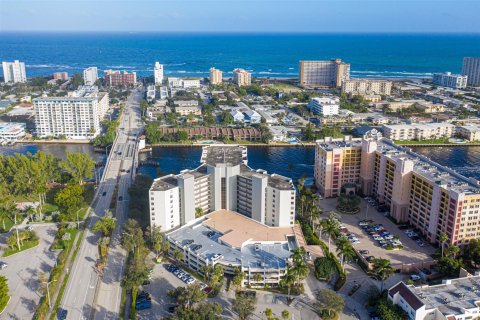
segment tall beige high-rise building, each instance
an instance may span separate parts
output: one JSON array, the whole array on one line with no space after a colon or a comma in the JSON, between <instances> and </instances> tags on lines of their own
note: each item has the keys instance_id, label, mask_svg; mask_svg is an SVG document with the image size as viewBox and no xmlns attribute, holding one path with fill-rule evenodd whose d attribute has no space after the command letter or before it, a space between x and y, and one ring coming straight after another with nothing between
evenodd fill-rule
<instances>
[{"instance_id":1,"label":"tall beige high-rise building","mask_svg":"<svg viewBox=\"0 0 480 320\"><path fill-rule=\"evenodd\" d=\"M467 85L472 86L480 86L480 57L465 57L463 63L462 75L467 76Z\"/></svg>"},{"instance_id":2,"label":"tall beige high-rise building","mask_svg":"<svg viewBox=\"0 0 480 320\"><path fill-rule=\"evenodd\" d=\"M217 84L222 83L222 77L223 79L222 72L222 71L217 69L213 67L211 67L210 70L210 77L209 79L211 84Z\"/></svg>"},{"instance_id":3,"label":"tall beige high-rise building","mask_svg":"<svg viewBox=\"0 0 480 320\"><path fill-rule=\"evenodd\" d=\"M251 73L247 72L246 70L237 68L238 69L234 69L233 74L233 81L239 86L243 86L250 85L251 83Z\"/></svg>"},{"instance_id":4,"label":"tall beige high-rise building","mask_svg":"<svg viewBox=\"0 0 480 320\"><path fill-rule=\"evenodd\" d=\"M308 87L341 87L343 80L350 80L350 64L344 62L339 59L334 59L326 61L300 61L299 74L299 82L301 86Z\"/></svg>"}]
</instances>

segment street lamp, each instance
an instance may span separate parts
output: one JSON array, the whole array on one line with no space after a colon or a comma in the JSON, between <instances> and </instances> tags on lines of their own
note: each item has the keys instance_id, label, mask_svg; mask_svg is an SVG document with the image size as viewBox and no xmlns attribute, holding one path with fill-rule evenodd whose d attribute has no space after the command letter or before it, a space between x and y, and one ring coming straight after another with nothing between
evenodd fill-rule
<instances>
[{"instance_id":1,"label":"street lamp","mask_svg":"<svg viewBox=\"0 0 480 320\"><path fill-rule=\"evenodd\" d=\"M83 208L79 208L81 209L78 209L76 213L77 221L77 230L79 230L79 215L78 215L80 210L84 209Z\"/></svg>"},{"instance_id":2,"label":"street lamp","mask_svg":"<svg viewBox=\"0 0 480 320\"><path fill-rule=\"evenodd\" d=\"M51 281L46 283L47 290L47 294L48 302L49 307L51 307L51 304L49 290L49 284L58 280L53 280Z\"/></svg>"}]
</instances>

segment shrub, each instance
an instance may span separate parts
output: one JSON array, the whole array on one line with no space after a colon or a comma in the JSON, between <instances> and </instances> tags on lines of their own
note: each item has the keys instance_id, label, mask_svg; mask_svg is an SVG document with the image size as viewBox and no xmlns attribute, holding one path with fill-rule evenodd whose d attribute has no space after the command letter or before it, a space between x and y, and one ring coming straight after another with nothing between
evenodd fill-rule
<instances>
[{"instance_id":1,"label":"shrub","mask_svg":"<svg viewBox=\"0 0 480 320\"><path fill-rule=\"evenodd\" d=\"M315 268L315 277L319 280L328 280L336 271L336 267L335 263L331 258L327 257L319 257L321 258L316 258L314 262Z\"/></svg>"}]
</instances>

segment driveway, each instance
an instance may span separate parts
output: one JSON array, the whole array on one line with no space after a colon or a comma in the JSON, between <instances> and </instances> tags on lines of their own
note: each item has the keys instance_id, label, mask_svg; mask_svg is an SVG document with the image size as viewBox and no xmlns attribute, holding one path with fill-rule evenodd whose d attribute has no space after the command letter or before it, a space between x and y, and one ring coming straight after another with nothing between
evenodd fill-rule
<instances>
[{"instance_id":1,"label":"driveway","mask_svg":"<svg viewBox=\"0 0 480 320\"><path fill-rule=\"evenodd\" d=\"M40 240L39 245L33 248L5 258L0 257L0 261L6 262L8 267L0 271L0 275L6 276L8 280L9 290L11 298L1 317L3 319L32 319L33 315L42 295L39 292L38 276L40 272L50 273L55 263L57 254L48 250L52 243L56 233L57 229L55 225L44 225L42 226L34 226L34 229ZM7 236L3 234L0 238L0 242L4 245Z\"/></svg>"}]
</instances>

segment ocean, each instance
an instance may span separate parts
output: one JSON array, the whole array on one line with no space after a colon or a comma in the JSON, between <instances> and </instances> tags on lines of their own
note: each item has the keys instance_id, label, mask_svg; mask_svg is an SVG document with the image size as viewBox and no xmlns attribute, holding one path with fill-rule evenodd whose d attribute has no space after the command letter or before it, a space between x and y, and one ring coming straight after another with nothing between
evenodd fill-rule
<instances>
[{"instance_id":1,"label":"ocean","mask_svg":"<svg viewBox=\"0 0 480 320\"><path fill-rule=\"evenodd\" d=\"M18 59L26 63L27 77L49 75L54 72L65 71L71 74L78 72L89 66L97 66L100 70L115 69L134 71L141 76L153 75L153 65L156 60L164 64L165 76L183 76L206 77L210 67L214 66L224 71L225 78L231 76L233 68L240 67L251 71L254 76L282 78L298 77L298 60L320 60L338 58L351 63L351 77L374 77L411 78L430 77L432 73L450 71L456 73L461 72L463 56L480 56L480 34L246 34L212 33L38 33L2 32L0 36L0 60L7 61Z\"/></svg>"}]
</instances>

